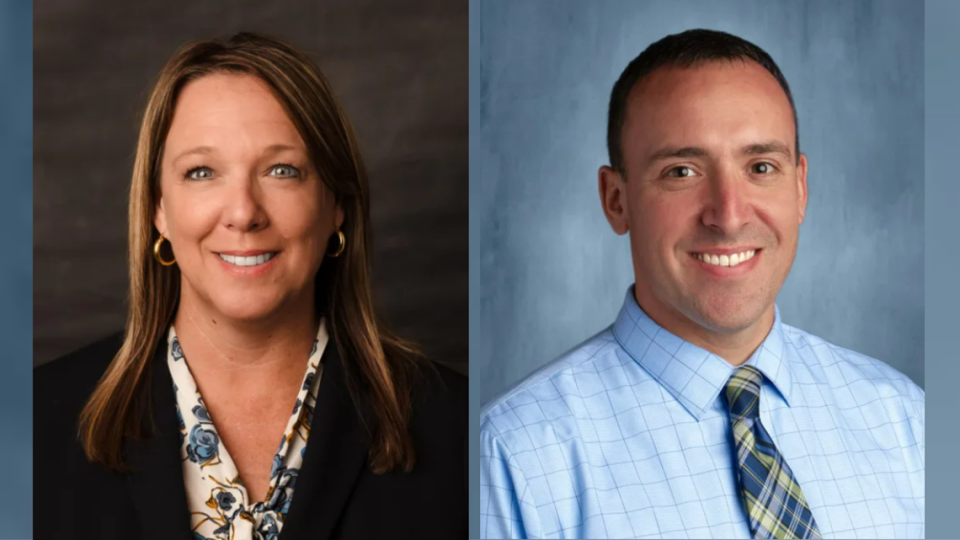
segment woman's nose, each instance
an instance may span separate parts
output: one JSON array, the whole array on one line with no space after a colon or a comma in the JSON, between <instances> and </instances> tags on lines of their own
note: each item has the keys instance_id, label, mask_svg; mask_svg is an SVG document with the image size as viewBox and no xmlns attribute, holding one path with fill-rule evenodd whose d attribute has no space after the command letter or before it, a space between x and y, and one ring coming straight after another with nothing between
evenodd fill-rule
<instances>
[{"instance_id":1,"label":"woman's nose","mask_svg":"<svg viewBox=\"0 0 960 540\"><path fill-rule=\"evenodd\" d=\"M262 204L262 190L254 178L243 182L239 182L229 187L225 202L224 215L224 224L227 228L243 232L249 232L263 229L269 223Z\"/></svg>"}]
</instances>

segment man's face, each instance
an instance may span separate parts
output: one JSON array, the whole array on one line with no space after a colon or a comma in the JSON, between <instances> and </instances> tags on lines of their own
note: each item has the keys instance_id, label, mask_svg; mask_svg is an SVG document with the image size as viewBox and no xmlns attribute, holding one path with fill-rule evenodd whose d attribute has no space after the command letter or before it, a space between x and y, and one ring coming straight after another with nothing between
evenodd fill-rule
<instances>
[{"instance_id":1,"label":"man's face","mask_svg":"<svg viewBox=\"0 0 960 540\"><path fill-rule=\"evenodd\" d=\"M774 77L757 63L742 61L707 63L689 68L661 68L636 85L629 98L622 140L626 174L622 178L608 168L600 174L618 187L616 197L604 196L604 207L615 229L618 209L621 227L630 231L638 301L661 325L672 321L691 322L715 332L739 332L763 320L772 320L774 300L792 265L806 205L806 159L795 155L795 129L790 102Z\"/></svg>"}]
</instances>

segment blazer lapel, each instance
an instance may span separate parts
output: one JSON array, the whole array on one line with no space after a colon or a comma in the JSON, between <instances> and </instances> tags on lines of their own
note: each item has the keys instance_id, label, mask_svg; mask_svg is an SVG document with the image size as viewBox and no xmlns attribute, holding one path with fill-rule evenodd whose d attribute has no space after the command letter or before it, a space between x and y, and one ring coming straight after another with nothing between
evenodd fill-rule
<instances>
[{"instance_id":1,"label":"blazer lapel","mask_svg":"<svg viewBox=\"0 0 960 540\"><path fill-rule=\"evenodd\" d=\"M370 445L370 438L358 411L347 390L344 368L335 342L331 338L323 355L323 373L318 392L314 416L302 466L293 495L290 511L285 517L281 537L286 540L303 538L326 540L331 536L359 476L367 466L367 456Z\"/></svg>"},{"instance_id":2,"label":"blazer lapel","mask_svg":"<svg viewBox=\"0 0 960 540\"><path fill-rule=\"evenodd\" d=\"M164 342L159 348L153 360L151 375L151 402L144 425L154 427L152 437L138 441L129 441L125 444L127 465L131 471L127 476L129 490L138 517L139 531L136 537L148 540L191 540L190 522L179 450L180 441L173 384L166 362L166 347Z\"/></svg>"}]
</instances>

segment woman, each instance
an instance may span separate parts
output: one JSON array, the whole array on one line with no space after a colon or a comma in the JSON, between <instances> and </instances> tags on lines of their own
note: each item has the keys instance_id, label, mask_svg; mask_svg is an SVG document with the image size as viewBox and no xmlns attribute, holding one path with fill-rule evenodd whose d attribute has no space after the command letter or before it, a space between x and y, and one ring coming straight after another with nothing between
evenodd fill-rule
<instances>
[{"instance_id":1,"label":"woman","mask_svg":"<svg viewBox=\"0 0 960 540\"><path fill-rule=\"evenodd\" d=\"M149 100L141 128L132 178L129 217L130 298L126 332L39 368L35 373L35 538L277 539L290 538L466 537L466 385L462 377L420 359L413 347L384 330L374 315L369 281L368 196L364 167L352 128L321 73L303 54L269 37L241 33L225 44L210 41L184 47L165 65Z\"/></svg>"}]
</instances>

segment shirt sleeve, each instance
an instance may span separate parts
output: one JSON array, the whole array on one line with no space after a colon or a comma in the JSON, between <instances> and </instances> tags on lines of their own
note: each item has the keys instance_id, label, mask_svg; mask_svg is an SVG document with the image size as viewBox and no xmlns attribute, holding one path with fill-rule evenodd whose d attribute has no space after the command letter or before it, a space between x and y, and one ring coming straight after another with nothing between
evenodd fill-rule
<instances>
[{"instance_id":1,"label":"shirt sleeve","mask_svg":"<svg viewBox=\"0 0 960 540\"><path fill-rule=\"evenodd\" d=\"M480 538L522 539L539 537L539 520L535 505L530 498L530 491L516 460L502 442L485 426L481 428L480 479Z\"/></svg>"},{"instance_id":2,"label":"shirt sleeve","mask_svg":"<svg viewBox=\"0 0 960 540\"><path fill-rule=\"evenodd\" d=\"M925 466L925 392L914 384L914 391L912 396L912 400L915 411L917 438L921 459Z\"/></svg>"},{"instance_id":3,"label":"shirt sleeve","mask_svg":"<svg viewBox=\"0 0 960 540\"><path fill-rule=\"evenodd\" d=\"M920 474L921 480L925 477L925 392L914 384L915 388L913 394L913 402L916 412L916 430L918 431L917 438L921 463L924 469ZM925 538L925 520L922 521L920 533L920 538ZM925 508L925 496L922 495L920 504ZM919 493L925 493L922 488Z\"/></svg>"}]
</instances>

